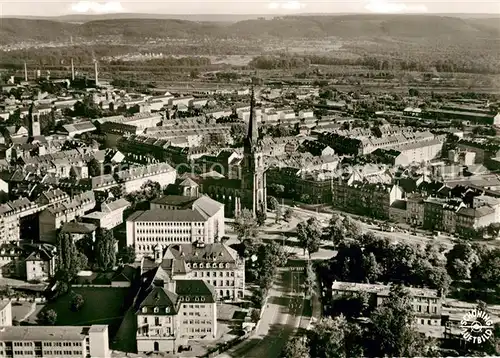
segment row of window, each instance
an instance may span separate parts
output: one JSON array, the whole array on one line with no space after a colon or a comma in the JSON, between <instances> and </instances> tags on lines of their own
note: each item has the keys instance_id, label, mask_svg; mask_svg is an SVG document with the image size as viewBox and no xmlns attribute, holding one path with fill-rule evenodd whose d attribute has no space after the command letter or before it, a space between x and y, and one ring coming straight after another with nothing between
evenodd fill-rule
<instances>
[{"instance_id":1,"label":"row of window","mask_svg":"<svg viewBox=\"0 0 500 358\"><path fill-rule=\"evenodd\" d=\"M137 226L145 227L174 226L203 226L205 222L177 222L164 221L160 222L136 222Z\"/></svg>"},{"instance_id":2,"label":"row of window","mask_svg":"<svg viewBox=\"0 0 500 358\"><path fill-rule=\"evenodd\" d=\"M82 346L82 342L53 342L55 343L49 342L43 342L43 346L45 347L49 347L53 346L58 347L64 346L62 347L69 347L73 346L76 347L80 347Z\"/></svg>"},{"instance_id":3,"label":"row of window","mask_svg":"<svg viewBox=\"0 0 500 358\"><path fill-rule=\"evenodd\" d=\"M183 242L187 240L189 241L191 237L191 235L187 235L189 236L185 236L179 237L178 236L172 237L139 237L135 240L138 242L146 242L159 243L161 242L166 243L170 243Z\"/></svg>"},{"instance_id":4,"label":"row of window","mask_svg":"<svg viewBox=\"0 0 500 358\"><path fill-rule=\"evenodd\" d=\"M224 282L223 280L218 281L216 280L210 281L212 280L205 280L208 281L206 282L215 286L224 286ZM234 286L234 281L226 280L226 284L225 286L230 286L230 287Z\"/></svg>"},{"instance_id":5,"label":"row of window","mask_svg":"<svg viewBox=\"0 0 500 358\"><path fill-rule=\"evenodd\" d=\"M211 328L187 328L186 327L185 332L192 333L205 333L205 332L209 333L211 332Z\"/></svg>"},{"instance_id":6,"label":"row of window","mask_svg":"<svg viewBox=\"0 0 500 358\"><path fill-rule=\"evenodd\" d=\"M202 277L206 276L207 278L211 276L210 273L211 272L202 272L204 271L196 272L196 271L192 273L194 277ZM225 274L226 277L234 277L234 271L226 271ZM223 277L224 276L224 272L222 271L218 271L219 273L219 277ZM217 272L213 271L212 272L212 277L217 277ZM228 265L229 264L226 264L226 269Z\"/></svg>"},{"instance_id":7,"label":"row of window","mask_svg":"<svg viewBox=\"0 0 500 358\"><path fill-rule=\"evenodd\" d=\"M183 304L183 308L198 309L204 309L205 307L205 305L191 305Z\"/></svg>"},{"instance_id":8,"label":"row of window","mask_svg":"<svg viewBox=\"0 0 500 358\"><path fill-rule=\"evenodd\" d=\"M183 320L182 323L185 324L207 324L211 325L212 323L211 321L207 320Z\"/></svg>"},{"instance_id":9,"label":"row of window","mask_svg":"<svg viewBox=\"0 0 500 358\"><path fill-rule=\"evenodd\" d=\"M45 351L43 354L45 355L68 356L74 355L78 356L82 356L82 350L78 351L74 350L76 351ZM36 354L32 351L14 351L15 356L16 355L20 355L33 356ZM0 350L0 356L3 356L2 352Z\"/></svg>"},{"instance_id":10,"label":"row of window","mask_svg":"<svg viewBox=\"0 0 500 358\"><path fill-rule=\"evenodd\" d=\"M195 263L191 264L192 263L187 263L187 266L190 267L192 266L192 268L229 268L231 264L227 263L212 263L214 264L209 263L203 264L205 263L198 263L200 264Z\"/></svg>"},{"instance_id":11,"label":"row of window","mask_svg":"<svg viewBox=\"0 0 500 358\"><path fill-rule=\"evenodd\" d=\"M172 230L164 229L139 229L135 232L138 234L190 234L192 231L192 229L170 229ZM201 234L201 230L198 230L198 233Z\"/></svg>"}]
</instances>

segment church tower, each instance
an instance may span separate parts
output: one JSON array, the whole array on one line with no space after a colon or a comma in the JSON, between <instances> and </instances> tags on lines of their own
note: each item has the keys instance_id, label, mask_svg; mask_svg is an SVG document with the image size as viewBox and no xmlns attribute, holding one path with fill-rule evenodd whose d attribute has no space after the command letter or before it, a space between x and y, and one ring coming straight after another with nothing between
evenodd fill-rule
<instances>
[{"instance_id":1,"label":"church tower","mask_svg":"<svg viewBox=\"0 0 500 358\"><path fill-rule=\"evenodd\" d=\"M258 210L267 210L267 192L264 162L261 143L259 137L255 104L254 90L252 86L250 109L250 115L248 127L248 132L244 142L244 154L241 179L241 198L240 204L242 209L249 209L255 216Z\"/></svg>"}]
</instances>

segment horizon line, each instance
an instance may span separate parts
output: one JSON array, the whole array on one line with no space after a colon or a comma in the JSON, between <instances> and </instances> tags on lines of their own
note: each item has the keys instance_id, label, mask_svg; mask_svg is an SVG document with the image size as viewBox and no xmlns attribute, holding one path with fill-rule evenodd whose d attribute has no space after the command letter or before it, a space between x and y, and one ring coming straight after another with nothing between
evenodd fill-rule
<instances>
[{"instance_id":1,"label":"horizon line","mask_svg":"<svg viewBox=\"0 0 500 358\"><path fill-rule=\"evenodd\" d=\"M58 15L30 15L16 14L8 15L0 14L0 18L20 18L24 17L39 18L57 18L73 16L89 17L94 16L111 16L115 15L119 16L128 15L143 15L158 16L162 17L167 16L186 16L190 17L199 16L248 16L271 17L309 16L334 16L357 15L389 16L406 15L412 15L416 16L420 15L431 16L443 16L464 15L473 16L486 15L494 17L500 17L500 14L496 13L490 13L486 12L482 13L478 12L438 12L434 13L428 12L409 12L387 13L378 13L367 11L360 11L358 12L335 12L327 13L323 12L319 13L311 12L285 13L281 14L277 13L194 13L162 13L140 12L121 12L99 13L70 13Z\"/></svg>"}]
</instances>

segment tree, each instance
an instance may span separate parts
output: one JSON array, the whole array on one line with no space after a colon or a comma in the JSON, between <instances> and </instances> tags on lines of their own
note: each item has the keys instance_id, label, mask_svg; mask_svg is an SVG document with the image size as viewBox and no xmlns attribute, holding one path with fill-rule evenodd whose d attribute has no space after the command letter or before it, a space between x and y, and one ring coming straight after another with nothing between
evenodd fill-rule
<instances>
[{"instance_id":1,"label":"tree","mask_svg":"<svg viewBox=\"0 0 500 358\"><path fill-rule=\"evenodd\" d=\"M87 257L78 251L69 233L65 233L61 231L57 236L58 250L57 272L56 276L64 282L69 283L75 278L79 271L86 267L88 262Z\"/></svg>"},{"instance_id":2,"label":"tree","mask_svg":"<svg viewBox=\"0 0 500 358\"><path fill-rule=\"evenodd\" d=\"M243 123L235 123L231 125L230 132L231 137L232 137L235 144L241 144L246 136L247 134L247 126Z\"/></svg>"},{"instance_id":3,"label":"tree","mask_svg":"<svg viewBox=\"0 0 500 358\"><path fill-rule=\"evenodd\" d=\"M362 234L362 230L359 224L349 216L346 216L343 221L343 227L345 228L345 232L346 236L353 238L357 238L358 237Z\"/></svg>"},{"instance_id":4,"label":"tree","mask_svg":"<svg viewBox=\"0 0 500 358\"><path fill-rule=\"evenodd\" d=\"M123 264L130 264L135 262L136 256L135 250L133 246L126 246L121 249L118 253L117 258L118 262L122 263Z\"/></svg>"},{"instance_id":5,"label":"tree","mask_svg":"<svg viewBox=\"0 0 500 358\"><path fill-rule=\"evenodd\" d=\"M55 325L55 324L57 320L57 314L53 309L49 309L47 310L43 310L38 313L37 318L40 324L43 325Z\"/></svg>"},{"instance_id":6,"label":"tree","mask_svg":"<svg viewBox=\"0 0 500 358\"><path fill-rule=\"evenodd\" d=\"M261 310L259 309L253 309L251 313L251 320L253 323L257 323L260 319Z\"/></svg>"},{"instance_id":7,"label":"tree","mask_svg":"<svg viewBox=\"0 0 500 358\"><path fill-rule=\"evenodd\" d=\"M310 351L311 357L338 358L346 358L363 356L363 349L361 343L359 327L355 324L348 323L344 316L337 316L332 318L330 317L321 319L316 325L314 330L309 332L309 340L308 344Z\"/></svg>"},{"instance_id":8,"label":"tree","mask_svg":"<svg viewBox=\"0 0 500 358\"><path fill-rule=\"evenodd\" d=\"M79 240L75 243L75 245L78 251L84 255L89 260L87 261L93 262L95 261L94 244L93 238L91 234L85 234L84 237Z\"/></svg>"},{"instance_id":9,"label":"tree","mask_svg":"<svg viewBox=\"0 0 500 358\"><path fill-rule=\"evenodd\" d=\"M272 196L268 196L267 199L267 203L268 209L272 211L276 210L279 205L279 204L278 200L274 197Z\"/></svg>"},{"instance_id":10,"label":"tree","mask_svg":"<svg viewBox=\"0 0 500 358\"><path fill-rule=\"evenodd\" d=\"M272 283L278 267L286 265L287 260L287 256L282 246L273 241L270 244L260 245L257 253L258 261L258 266L257 275L258 273L260 287L267 290L272 286Z\"/></svg>"},{"instance_id":11,"label":"tree","mask_svg":"<svg viewBox=\"0 0 500 358\"><path fill-rule=\"evenodd\" d=\"M302 336L295 336L290 339L285 345L281 354L281 358L308 358L310 357L309 353L309 349L306 343L306 337Z\"/></svg>"},{"instance_id":12,"label":"tree","mask_svg":"<svg viewBox=\"0 0 500 358\"><path fill-rule=\"evenodd\" d=\"M264 225L267 218L267 214L262 210L257 210L256 214L256 218L258 226L262 226Z\"/></svg>"},{"instance_id":13,"label":"tree","mask_svg":"<svg viewBox=\"0 0 500 358\"><path fill-rule=\"evenodd\" d=\"M116 253L115 249L116 241L111 230L99 228L96 234L96 262L99 269L103 271L109 271L113 269L116 263Z\"/></svg>"},{"instance_id":14,"label":"tree","mask_svg":"<svg viewBox=\"0 0 500 358\"><path fill-rule=\"evenodd\" d=\"M414 319L412 303L411 297L409 291L402 286L398 285L393 285L388 298L384 303L375 310L371 316L372 325L370 327L369 348L368 350L373 356L406 357L424 356L425 346L424 342L419 333L413 329Z\"/></svg>"},{"instance_id":15,"label":"tree","mask_svg":"<svg viewBox=\"0 0 500 358\"><path fill-rule=\"evenodd\" d=\"M236 233L239 240L241 241L253 239L257 237L258 229L258 224L253 215L251 211L247 209L243 209L241 213L234 219L233 227Z\"/></svg>"},{"instance_id":16,"label":"tree","mask_svg":"<svg viewBox=\"0 0 500 358\"><path fill-rule=\"evenodd\" d=\"M288 206L285 210L284 214L283 215L284 220L288 222L292 217L294 212L293 213L293 209L289 207Z\"/></svg>"},{"instance_id":17,"label":"tree","mask_svg":"<svg viewBox=\"0 0 500 358\"><path fill-rule=\"evenodd\" d=\"M92 158L88 163L88 172L90 177L95 177L104 174L103 172L101 163L100 163L94 158Z\"/></svg>"},{"instance_id":18,"label":"tree","mask_svg":"<svg viewBox=\"0 0 500 358\"><path fill-rule=\"evenodd\" d=\"M470 279L472 270L479 262L479 257L476 252L470 244L466 242L460 241L454 245L452 249L446 254L446 268L449 274L453 279L458 280L465 280Z\"/></svg>"},{"instance_id":19,"label":"tree","mask_svg":"<svg viewBox=\"0 0 500 358\"><path fill-rule=\"evenodd\" d=\"M479 286L488 287L496 287L500 282L500 249L492 249L482 253L480 259L480 263L474 267L471 273L471 281Z\"/></svg>"},{"instance_id":20,"label":"tree","mask_svg":"<svg viewBox=\"0 0 500 358\"><path fill-rule=\"evenodd\" d=\"M336 246L340 244L344 240L345 236L345 229L344 224L341 217L337 214L333 214L329 221L329 225L325 230L325 235L327 239L332 241L333 245Z\"/></svg>"},{"instance_id":21,"label":"tree","mask_svg":"<svg viewBox=\"0 0 500 358\"><path fill-rule=\"evenodd\" d=\"M157 182L153 182L155 181L148 180L142 185L140 190L144 193L144 196L147 201L150 201L154 199L158 198L163 195L162 189L160 184Z\"/></svg>"},{"instance_id":22,"label":"tree","mask_svg":"<svg viewBox=\"0 0 500 358\"><path fill-rule=\"evenodd\" d=\"M376 282L381 275L382 273L382 269L379 264L378 264L375 256L373 252L372 252L367 255L363 255L363 261L362 266L364 273L365 278L368 283L371 283Z\"/></svg>"},{"instance_id":23,"label":"tree","mask_svg":"<svg viewBox=\"0 0 500 358\"><path fill-rule=\"evenodd\" d=\"M319 223L316 218L312 217L306 221L302 222L297 225L297 234L300 246L304 249L304 255L307 249L310 257L310 254L318 251L320 247L322 231Z\"/></svg>"},{"instance_id":24,"label":"tree","mask_svg":"<svg viewBox=\"0 0 500 358\"><path fill-rule=\"evenodd\" d=\"M271 184L269 187L270 191L274 193L277 197L281 197L283 194L285 190L284 186L280 184Z\"/></svg>"},{"instance_id":25,"label":"tree","mask_svg":"<svg viewBox=\"0 0 500 358\"><path fill-rule=\"evenodd\" d=\"M123 194L122 186L118 185L111 188L110 187L110 192L113 197L117 199L121 198Z\"/></svg>"},{"instance_id":26,"label":"tree","mask_svg":"<svg viewBox=\"0 0 500 358\"><path fill-rule=\"evenodd\" d=\"M309 261L306 267L306 268L305 289L306 287L306 297L312 297L317 287L317 283L316 274L311 263Z\"/></svg>"},{"instance_id":27,"label":"tree","mask_svg":"<svg viewBox=\"0 0 500 358\"><path fill-rule=\"evenodd\" d=\"M76 312L80 310L83 307L84 303L84 299L82 295L80 294L76 294L71 298L70 305L72 307L70 307L72 311Z\"/></svg>"}]
</instances>

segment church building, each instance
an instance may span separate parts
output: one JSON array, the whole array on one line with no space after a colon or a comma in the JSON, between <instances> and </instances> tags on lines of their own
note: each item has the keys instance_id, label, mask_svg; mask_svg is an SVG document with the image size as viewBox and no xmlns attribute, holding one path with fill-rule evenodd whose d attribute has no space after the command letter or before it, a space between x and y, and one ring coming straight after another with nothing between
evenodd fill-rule
<instances>
[{"instance_id":1,"label":"church building","mask_svg":"<svg viewBox=\"0 0 500 358\"><path fill-rule=\"evenodd\" d=\"M227 179L227 174L222 176L219 174L212 176L201 176L196 179L200 185L200 191L225 205L225 217L231 217L236 216L240 213L242 209L248 209L255 215L259 210L263 211L267 211L267 193L265 167L261 140L258 130L254 91L252 87L250 115L247 135L244 141L244 147L243 158L240 168L238 178L232 179Z\"/></svg>"}]
</instances>

